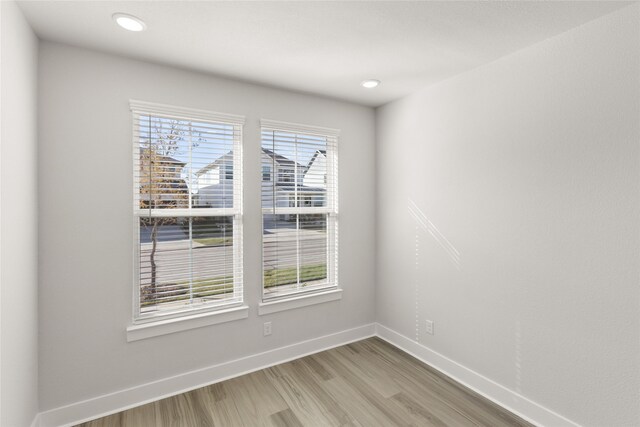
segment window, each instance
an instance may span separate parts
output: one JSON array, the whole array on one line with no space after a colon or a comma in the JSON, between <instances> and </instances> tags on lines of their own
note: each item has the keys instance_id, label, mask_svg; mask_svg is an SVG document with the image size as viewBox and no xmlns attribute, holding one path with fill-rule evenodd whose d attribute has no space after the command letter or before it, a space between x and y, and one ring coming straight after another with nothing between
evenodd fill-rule
<instances>
[{"instance_id":1,"label":"window","mask_svg":"<svg viewBox=\"0 0 640 427\"><path fill-rule=\"evenodd\" d=\"M278 171L278 179L262 188L263 238L263 302L334 289L338 287L337 266L337 199L337 130L262 120L262 153L269 153L274 169Z\"/></svg>"},{"instance_id":2,"label":"window","mask_svg":"<svg viewBox=\"0 0 640 427\"><path fill-rule=\"evenodd\" d=\"M269 166L262 166L262 181L265 182L271 181L271 167Z\"/></svg>"},{"instance_id":3,"label":"window","mask_svg":"<svg viewBox=\"0 0 640 427\"><path fill-rule=\"evenodd\" d=\"M227 180L233 180L233 163L232 165L229 161L228 163L224 165L224 179Z\"/></svg>"},{"instance_id":4,"label":"window","mask_svg":"<svg viewBox=\"0 0 640 427\"><path fill-rule=\"evenodd\" d=\"M294 177L295 173L294 169L278 169L278 181L282 183L293 183L294 181Z\"/></svg>"},{"instance_id":5,"label":"window","mask_svg":"<svg viewBox=\"0 0 640 427\"><path fill-rule=\"evenodd\" d=\"M206 311L232 307L243 302L241 147L243 117L135 101L131 101L133 125L135 256L134 323L142 323L152 320L181 317ZM220 170L224 171L224 180L217 179Z\"/></svg>"}]
</instances>

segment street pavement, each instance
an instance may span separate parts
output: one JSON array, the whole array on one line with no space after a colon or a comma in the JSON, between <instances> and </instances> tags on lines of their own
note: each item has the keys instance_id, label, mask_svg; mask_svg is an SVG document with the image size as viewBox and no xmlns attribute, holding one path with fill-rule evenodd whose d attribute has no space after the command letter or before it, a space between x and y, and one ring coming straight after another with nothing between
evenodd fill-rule
<instances>
[{"instance_id":1,"label":"street pavement","mask_svg":"<svg viewBox=\"0 0 640 427\"><path fill-rule=\"evenodd\" d=\"M163 284L187 282L192 276L194 280L200 280L229 275L233 272L233 246L206 246L194 241L194 248L189 250L189 240L158 241L155 257L157 268L157 283ZM326 232L322 230L298 230L300 240L299 249L297 244L298 236L295 229L267 229L263 237L264 241L264 258L267 268L287 268L296 267L299 255L301 265L316 265L326 262L327 248ZM141 284L150 281L150 267L151 243L142 243L140 252ZM189 271L189 265L193 265L193 270ZM193 263L188 262L191 256Z\"/></svg>"}]
</instances>

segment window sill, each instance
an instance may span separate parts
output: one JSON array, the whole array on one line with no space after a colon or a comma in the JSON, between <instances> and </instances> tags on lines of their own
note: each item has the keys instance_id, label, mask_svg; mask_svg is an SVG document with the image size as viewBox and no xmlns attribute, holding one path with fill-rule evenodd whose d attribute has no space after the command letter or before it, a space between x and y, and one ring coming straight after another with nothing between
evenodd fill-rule
<instances>
[{"instance_id":1,"label":"window sill","mask_svg":"<svg viewBox=\"0 0 640 427\"><path fill-rule=\"evenodd\" d=\"M317 304L338 300L342 298L342 289L334 289L329 291L320 292L308 295L298 296L270 302L264 302L259 304L258 309L258 314L263 315L294 309Z\"/></svg>"},{"instance_id":2,"label":"window sill","mask_svg":"<svg viewBox=\"0 0 640 427\"><path fill-rule=\"evenodd\" d=\"M248 317L248 306L245 305L238 307L175 318L162 320L153 322L135 325L127 327L127 341L130 342L172 333L226 322L243 319Z\"/></svg>"}]
</instances>

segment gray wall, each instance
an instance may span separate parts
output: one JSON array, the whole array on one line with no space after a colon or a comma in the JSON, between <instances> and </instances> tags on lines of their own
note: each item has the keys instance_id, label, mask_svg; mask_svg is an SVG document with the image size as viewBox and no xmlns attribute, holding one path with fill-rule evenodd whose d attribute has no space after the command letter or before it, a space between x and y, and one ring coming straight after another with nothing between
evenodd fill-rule
<instances>
[{"instance_id":1,"label":"gray wall","mask_svg":"<svg viewBox=\"0 0 640 427\"><path fill-rule=\"evenodd\" d=\"M382 324L585 426L640 426L640 285L640 156L640 6L636 4L387 105L377 110L377 320ZM435 320L435 336L425 334L425 319Z\"/></svg>"},{"instance_id":2,"label":"gray wall","mask_svg":"<svg viewBox=\"0 0 640 427\"><path fill-rule=\"evenodd\" d=\"M367 324L374 320L374 109L342 102L262 87L46 42L41 44L39 81L40 179L40 342L40 410L44 410L323 335ZM245 297L251 308L248 319L127 343L125 329L131 321L133 249L131 122L128 104L129 98L243 115L247 118L244 130L245 226ZM261 160L259 118L287 121L341 129L340 154L340 283L344 289L343 300L260 317L255 310L261 294L261 223L260 202ZM273 321L273 336L262 337L262 322Z\"/></svg>"},{"instance_id":3,"label":"gray wall","mask_svg":"<svg viewBox=\"0 0 640 427\"><path fill-rule=\"evenodd\" d=\"M0 344L1 352L0 375L0 425L10 427L21 427L30 425L37 412L38 363L37 248L37 151L36 120L37 57L38 41L15 3L10 0L0 3L1 23L1 102L0 218L0 280L1 284L0 307Z\"/></svg>"}]
</instances>

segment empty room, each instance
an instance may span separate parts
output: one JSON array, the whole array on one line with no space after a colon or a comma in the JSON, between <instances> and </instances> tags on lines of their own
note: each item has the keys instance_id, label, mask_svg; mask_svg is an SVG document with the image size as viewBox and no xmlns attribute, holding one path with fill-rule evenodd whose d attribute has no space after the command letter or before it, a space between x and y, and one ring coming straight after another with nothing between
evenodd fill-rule
<instances>
[{"instance_id":1,"label":"empty room","mask_svg":"<svg viewBox=\"0 0 640 427\"><path fill-rule=\"evenodd\" d=\"M640 427L640 1L48 1L0 1L0 427L408 426L445 427Z\"/></svg>"}]
</instances>

